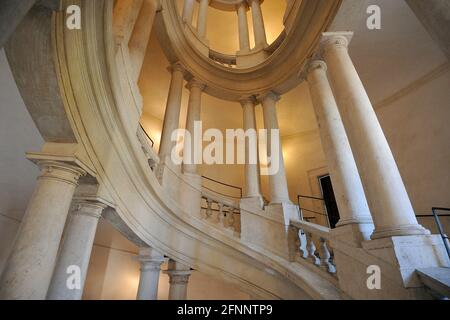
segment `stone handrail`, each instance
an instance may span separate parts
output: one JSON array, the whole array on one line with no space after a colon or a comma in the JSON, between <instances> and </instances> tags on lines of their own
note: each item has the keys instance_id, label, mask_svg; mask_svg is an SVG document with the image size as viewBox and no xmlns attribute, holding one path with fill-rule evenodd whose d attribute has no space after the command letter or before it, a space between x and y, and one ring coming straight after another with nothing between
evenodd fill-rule
<instances>
[{"instance_id":1,"label":"stone handrail","mask_svg":"<svg viewBox=\"0 0 450 320\"><path fill-rule=\"evenodd\" d=\"M277 50L281 45L285 39L287 34L285 29L280 34L268 47L264 49L267 53L271 54Z\"/></svg>"},{"instance_id":2,"label":"stone handrail","mask_svg":"<svg viewBox=\"0 0 450 320\"><path fill-rule=\"evenodd\" d=\"M218 52L211 49L209 49L209 58L214 61L221 65L228 67L235 68L237 64L236 59L236 55L229 55Z\"/></svg>"},{"instance_id":3,"label":"stone handrail","mask_svg":"<svg viewBox=\"0 0 450 320\"><path fill-rule=\"evenodd\" d=\"M143 151L147 159L148 159L148 163L152 171L155 169L160 160L159 157L156 152L153 148L152 143L147 136L144 130L140 125L137 131L137 137L141 145Z\"/></svg>"},{"instance_id":4,"label":"stone handrail","mask_svg":"<svg viewBox=\"0 0 450 320\"><path fill-rule=\"evenodd\" d=\"M336 267L334 263L334 255L330 245L330 229L322 226L299 220L291 220L289 230L289 244L290 260L295 261L300 258L320 268L333 275L336 275Z\"/></svg>"}]
</instances>

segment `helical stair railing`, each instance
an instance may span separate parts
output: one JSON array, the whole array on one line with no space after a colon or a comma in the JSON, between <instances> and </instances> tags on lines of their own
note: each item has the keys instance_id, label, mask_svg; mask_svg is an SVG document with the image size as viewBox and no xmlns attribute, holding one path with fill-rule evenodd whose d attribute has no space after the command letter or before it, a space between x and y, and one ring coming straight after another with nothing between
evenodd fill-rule
<instances>
[{"instance_id":1,"label":"helical stair railing","mask_svg":"<svg viewBox=\"0 0 450 320\"><path fill-rule=\"evenodd\" d=\"M31 96L35 99L49 99L49 92L37 91L21 80L43 67L38 59L30 62L29 56L23 53L33 51L36 57L54 57L54 72L43 73L53 85L57 85L60 94L51 98L62 102L54 105L69 124L75 139L46 139L46 150L56 150L62 154L69 153L84 163L90 170L103 198L113 205L104 212L104 217L119 231L138 246L151 246L173 259L211 276L232 283L255 298L270 299L343 299L333 268L332 252L327 249L327 230L316 226L294 221L290 231L292 259L288 259L243 241L235 230L231 234L200 217L191 215L163 188L152 170L159 160L145 136L139 125L142 102L136 80L132 75L127 49L114 38L113 27L113 0L62 0L62 6L77 5L82 9L82 28L78 30L65 29L65 13L60 11L49 14L38 10L31 12L28 18L33 23L24 24L24 31L16 35L7 50L12 62L11 67L23 96ZM295 258L297 249L306 247L300 238L302 229L307 236L306 246L311 257L316 256L321 262ZM41 133L61 119L56 118L43 122L36 122ZM27 106L33 119L40 119L40 111ZM45 42L35 34L41 32L45 35L47 30L52 36ZM319 250L317 257L311 243L316 235ZM177 176L180 185L189 184L182 176ZM168 9L163 4L158 16ZM211 199L204 191L200 190L204 198ZM216 203L224 203L226 199L216 199Z\"/></svg>"}]
</instances>

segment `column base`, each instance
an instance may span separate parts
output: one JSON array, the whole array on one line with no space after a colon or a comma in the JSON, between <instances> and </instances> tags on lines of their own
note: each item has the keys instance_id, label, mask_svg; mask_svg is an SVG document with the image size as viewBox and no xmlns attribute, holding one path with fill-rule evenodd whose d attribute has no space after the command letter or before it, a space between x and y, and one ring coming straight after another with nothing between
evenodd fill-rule
<instances>
[{"instance_id":1,"label":"column base","mask_svg":"<svg viewBox=\"0 0 450 320\"><path fill-rule=\"evenodd\" d=\"M380 239L363 242L363 248L372 255L387 262L392 266L397 269L403 283L406 288L422 287L423 285L416 274L416 270L420 268L450 267L450 261L441 238L439 235L411 235L409 236L397 236L387 237Z\"/></svg>"},{"instance_id":2,"label":"column base","mask_svg":"<svg viewBox=\"0 0 450 320\"><path fill-rule=\"evenodd\" d=\"M371 237L372 240L391 237L398 236L403 236L426 235L430 235L430 231L418 224L412 224L410 225L404 225L396 227L382 228L376 228Z\"/></svg>"},{"instance_id":3,"label":"column base","mask_svg":"<svg viewBox=\"0 0 450 320\"><path fill-rule=\"evenodd\" d=\"M373 233L374 227L373 223L348 223L344 224L337 224L335 229L330 230L334 240L341 241L354 247L361 247L363 241L369 241L372 233Z\"/></svg>"},{"instance_id":4,"label":"column base","mask_svg":"<svg viewBox=\"0 0 450 320\"><path fill-rule=\"evenodd\" d=\"M249 68L255 66L264 61L268 58L269 54L264 50L264 47L259 47L261 48L256 48L252 50L242 50L237 52L236 55L236 63L238 68Z\"/></svg>"},{"instance_id":5,"label":"column base","mask_svg":"<svg viewBox=\"0 0 450 320\"><path fill-rule=\"evenodd\" d=\"M241 204L243 204L248 207L254 207L259 209L263 209L264 207L264 201L261 195L254 195L256 196L251 196L245 197L240 200Z\"/></svg>"}]
</instances>

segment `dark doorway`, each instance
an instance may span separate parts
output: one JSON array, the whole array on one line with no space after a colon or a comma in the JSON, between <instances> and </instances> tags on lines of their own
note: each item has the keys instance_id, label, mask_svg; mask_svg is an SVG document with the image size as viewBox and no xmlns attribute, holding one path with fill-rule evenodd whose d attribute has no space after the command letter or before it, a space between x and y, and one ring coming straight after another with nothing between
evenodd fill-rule
<instances>
[{"instance_id":1,"label":"dark doorway","mask_svg":"<svg viewBox=\"0 0 450 320\"><path fill-rule=\"evenodd\" d=\"M332 229L334 229L340 218L340 217L333 189L330 176L328 174L327 176L319 177L319 180L328 216L330 227Z\"/></svg>"}]
</instances>

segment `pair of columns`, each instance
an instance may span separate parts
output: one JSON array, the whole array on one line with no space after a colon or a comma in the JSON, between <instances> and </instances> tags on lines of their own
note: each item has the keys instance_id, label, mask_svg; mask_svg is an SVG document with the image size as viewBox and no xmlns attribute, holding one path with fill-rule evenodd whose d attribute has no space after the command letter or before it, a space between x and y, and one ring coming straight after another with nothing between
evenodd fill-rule
<instances>
[{"instance_id":1,"label":"pair of columns","mask_svg":"<svg viewBox=\"0 0 450 320\"><path fill-rule=\"evenodd\" d=\"M141 248L139 254L139 260L141 265L140 272L140 278L137 296L137 300L157 300L158 289L161 267L164 260L164 256L154 249L148 247L146 248ZM191 271L189 267L173 260L169 260L168 269L165 273L169 275L169 300L187 300L187 290L189 278L191 274Z\"/></svg>"},{"instance_id":2,"label":"pair of columns","mask_svg":"<svg viewBox=\"0 0 450 320\"><path fill-rule=\"evenodd\" d=\"M199 0L199 9L197 21L197 32L200 38L206 38L207 26L207 16L210 0ZM183 12L182 15L183 21L189 24L192 24L194 11L194 2L197 0L184 0Z\"/></svg>"},{"instance_id":3,"label":"pair of columns","mask_svg":"<svg viewBox=\"0 0 450 320\"><path fill-rule=\"evenodd\" d=\"M260 49L267 47L267 40L265 28L264 21L261 8L261 0L250 0L248 1L243 1L237 5L238 24L239 40L240 50L244 52L250 51L250 45L248 25L247 14L248 9L249 11L249 6L251 7L253 26L255 42L255 48Z\"/></svg>"},{"instance_id":4,"label":"pair of columns","mask_svg":"<svg viewBox=\"0 0 450 320\"><path fill-rule=\"evenodd\" d=\"M170 156L175 144L172 140L172 133L179 128L182 94L184 78L187 73L183 67L177 63L170 67L172 75L168 98L165 113L159 153L160 159L164 162L170 161ZM200 121L201 109L201 104L202 94L205 88L203 83L194 78L189 81L187 87L190 92L186 124L186 130L192 133L191 137L192 141L185 140L185 146L183 154L185 164L183 164L183 172L191 174L197 174L197 166L195 163L196 153L195 144L202 141L193 143L195 138L193 134L195 122Z\"/></svg>"},{"instance_id":5,"label":"pair of columns","mask_svg":"<svg viewBox=\"0 0 450 320\"><path fill-rule=\"evenodd\" d=\"M393 236L429 234L429 232L418 223L409 198L390 148L368 96L348 53L348 45L353 33L324 33L319 55L322 59L312 60L306 70L306 75L320 128L322 140L341 216L339 225L352 224L371 224L373 219L375 229L371 237L373 239Z\"/></svg>"},{"instance_id":6,"label":"pair of columns","mask_svg":"<svg viewBox=\"0 0 450 320\"><path fill-rule=\"evenodd\" d=\"M280 100L279 96L272 92L269 92L258 97L261 103L263 109L264 125L267 132L267 155L268 159L278 157L278 170L268 176L269 180L269 189L271 197L271 204L290 203L286 176L282 151L281 142L278 134L278 141L271 141L272 137L271 130L279 130L276 108L276 102ZM261 198L260 175L259 164L249 164L249 152L256 152L258 155L258 141L247 138L246 146L245 184L246 184L245 198ZM255 99L248 98L241 101L244 117L244 130L256 130L255 108L256 104ZM278 143L278 155L272 154L271 146Z\"/></svg>"},{"instance_id":7,"label":"pair of columns","mask_svg":"<svg viewBox=\"0 0 450 320\"><path fill-rule=\"evenodd\" d=\"M61 239L75 191L80 177L86 175L86 171L73 163L59 161L38 159L37 163L41 170L34 192L30 200L11 253L0 281L0 299L29 299L42 300L47 298L52 299L80 299L85 280L98 220L106 205L97 201L78 200L73 202L70 220L66 228L64 239ZM79 278L74 288L69 288L67 280L72 272Z\"/></svg>"},{"instance_id":8,"label":"pair of columns","mask_svg":"<svg viewBox=\"0 0 450 320\"><path fill-rule=\"evenodd\" d=\"M250 5L251 9L255 41L255 47L261 49L267 46L267 39L261 7L261 0L250 0L248 1L244 0L236 6L236 9L238 17L238 25L240 50L245 52L250 50L249 32L248 27L247 12ZM200 38L206 38L207 26L207 13L210 0L199 0L199 10L197 22L197 32ZM185 23L192 24L194 9L194 4L195 0L185 0L184 3L182 17Z\"/></svg>"}]
</instances>

